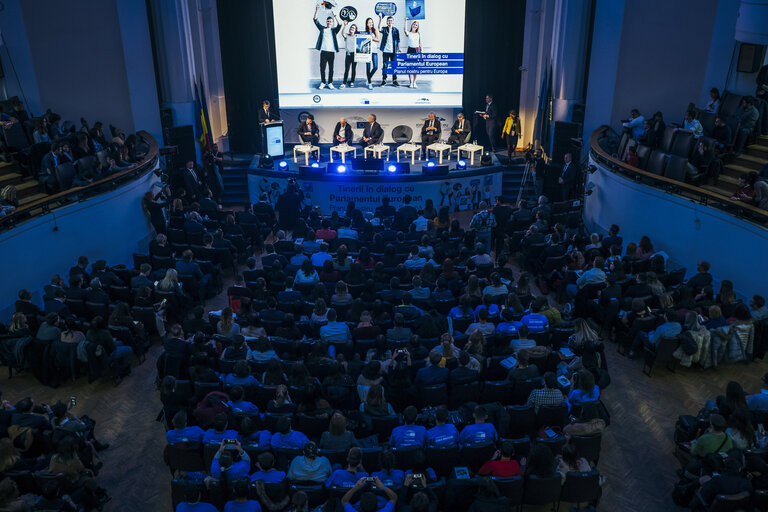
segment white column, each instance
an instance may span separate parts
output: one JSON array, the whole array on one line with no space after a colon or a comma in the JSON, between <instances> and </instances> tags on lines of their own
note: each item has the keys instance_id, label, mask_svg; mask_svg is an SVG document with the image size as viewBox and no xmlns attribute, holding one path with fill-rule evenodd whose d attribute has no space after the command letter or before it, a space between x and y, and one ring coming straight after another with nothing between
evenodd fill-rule
<instances>
[{"instance_id":1,"label":"white column","mask_svg":"<svg viewBox=\"0 0 768 512\"><path fill-rule=\"evenodd\" d=\"M590 34L588 33L591 4L591 0L556 0L554 19L554 28L552 37L553 103L553 120L560 121L570 121L574 104L584 103L583 86L585 73L586 53Z\"/></svg>"},{"instance_id":2,"label":"white column","mask_svg":"<svg viewBox=\"0 0 768 512\"><path fill-rule=\"evenodd\" d=\"M174 125L194 125L194 91L192 86L195 69L190 39L189 8L197 9L195 1L190 7L187 0L152 0L151 5L154 27L154 34L160 89L161 107L172 109Z\"/></svg>"}]
</instances>

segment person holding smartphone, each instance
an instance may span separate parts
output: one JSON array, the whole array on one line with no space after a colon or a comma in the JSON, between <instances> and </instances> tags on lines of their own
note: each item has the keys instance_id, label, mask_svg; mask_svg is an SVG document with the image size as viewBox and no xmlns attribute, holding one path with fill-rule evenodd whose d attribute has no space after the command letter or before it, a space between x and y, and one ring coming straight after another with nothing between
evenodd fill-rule
<instances>
[{"instance_id":1,"label":"person holding smartphone","mask_svg":"<svg viewBox=\"0 0 768 512\"><path fill-rule=\"evenodd\" d=\"M377 496L373 492L367 491L361 494L359 508L360 512L394 512L398 496L394 491L386 487L380 479L375 477L369 482L369 477L362 477L357 481L355 485L348 490L341 500L344 512L357 512L357 509L350 503L355 495L367 485L371 485L385 494L387 502L382 508L379 508Z\"/></svg>"}]
</instances>

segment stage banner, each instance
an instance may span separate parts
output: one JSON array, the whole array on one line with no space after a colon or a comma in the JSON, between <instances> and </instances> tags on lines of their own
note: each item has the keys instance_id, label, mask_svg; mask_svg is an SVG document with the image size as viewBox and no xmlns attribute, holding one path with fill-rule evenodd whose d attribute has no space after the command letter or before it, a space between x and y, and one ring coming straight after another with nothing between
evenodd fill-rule
<instances>
[{"instance_id":1,"label":"stage banner","mask_svg":"<svg viewBox=\"0 0 768 512\"><path fill-rule=\"evenodd\" d=\"M424 207L426 200L431 198L436 208L446 205L453 211L477 209L482 201L492 204L497 196L501 196L503 173L500 169L493 169L483 174L454 178L450 176L416 181L395 181L382 173L380 181L356 181L353 175L344 180L329 176L328 179L305 180L299 179L297 181L303 193L305 206L319 207L323 214L330 214L335 210L344 212L349 202L354 202L356 207L364 212L373 212L376 207L382 204L382 198L387 196L393 206L398 207L403 203L403 198L408 194L411 198L411 204L418 209ZM288 174L278 177L251 171L248 176L249 196L252 203L258 202L261 193L266 193L271 203L275 204L279 196L285 191L289 178L296 178L296 174Z\"/></svg>"}]
</instances>

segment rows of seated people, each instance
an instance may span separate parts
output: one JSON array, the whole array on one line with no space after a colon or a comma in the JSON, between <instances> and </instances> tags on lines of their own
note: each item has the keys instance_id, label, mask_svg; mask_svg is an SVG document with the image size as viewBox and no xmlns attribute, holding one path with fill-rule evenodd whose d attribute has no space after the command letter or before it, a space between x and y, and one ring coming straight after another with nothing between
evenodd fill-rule
<instances>
[{"instance_id":1,"label":"rows of seated people","mask_svg":"<svg viewBox=\"0 0 768 512\"><path fill-rule=\"evenodd\" d=\"M91 126L82 117L79 131L73 122L64 122L60 115L49 110L39 117L31 119L18 101L16 107L0 113L2 120L3 150L17 161L28 175L38 179L42 189L49 193L61 191L74 187L87 185L108 175L128 168L141 161L148 151L148 144L135 134L128 135L120 129L110 125L111 139L106 138L104 124L98 121Z\"/></svg>"},{"instance_id":2,"label":"rows of seated people","mask_svg":"<svg viewBox=\"0 0 768 512\"><path fill-rule=\"evenodd\" d=\"M349 500L369 482L360 481L366 470L405 499L422 487L431 488L446 510L464 510L468 504L448 506L480 483L477 479L467 482L453 473L456 466L466 466L466 474L490 475L513 481L496 482L505 489L502 495L513 504L557 502L563 480L571 470L589 474L590 483L599 481L592 469L599 456L601 435L606 425L593 372L584 369L574 372L571 380L556 378L560 357L545 361L540 350L521 348L514 353L520 361L510 369L451 346L449 334L440 348L429 352L427 364L416 358L428 353L415 337L388 350L367 349L365 363L354 355L349 362L340 354L332 361L322 341L289 344L261 336L246 344L244 335L233 335L231 346L220 336L208 341L200 332L192 342L178 338L167 341L163 371L175 370L187 379L165 374L161 387L162 412L168 424L166 459L171 468L185 473L173 482L175 501L184 500L186 490L222 507L228 498L238 498L236 480L246 477L269 484L263 489L254 484L245 495L279 502L301 491L309 494L312 507L332 498ZM529 490L523 483L519 461L523 462L523 475L536 475ZM482 390L477 380L491 376L493 368L503 381L485 381ZM425 475L424 483L408 481L408 474ZM538 478L549 478L549 486L544 491ZM597 350L584 358L600 359ZM478 399L487 405L471 407ZM176 325L171 330L184 338ZM192 364L185 371L184 357ZM275 350L285 350L278 359ZM541 369L530 361L535 358Z\"/></svg>"},{"instance_id":3,"label":"rows of seated people","mask_svg":"<svg viewBox=\"0 0 768 512\"><path fill-rule=\"evenodd\" d=\"M755 295L747 303L738 298L733 282L723 278L716 294L709 263L704 260L698 262L696 274L686 281L686 268L667 269L668 255L663 251L656 251L649 237L625 245L618 225L612 225L607 236L592 234L587 238L579 234L569 237L566 227L556 224L547 236L533 226L523 233L514 232L505 243L518 253L521 265L534 273L539 290L556 293L561 300L573 305L573 316L589 319L597 325L602 339L617 341L620 351L631 356L644 352L649 363L661 352L664 362L674 358L686 367L695 363L705 368L715 367L721 362L749 361L764 356L766 344L766 319L768 312L763 295Z\"/></svg>"},{"instance_id":4,"label":"rows of seated people","mask_svg":"<svg viewBox=\"0 0 768 512\"><path fill-rule=\"evenodd\" d=\"M719 92L714 88L711 93L712 101L702 109L691 108L687 111L680 126L667 126L660 111L647 120L636 108L632 110L630 117L623 125L624 131L616 149L617 156L630 165L679 181L686 181L694 184L717 183L724 161L728 161L741 154L746 144L760 132L761 119L757 105L758 99L728 93L721 102ZM760 172L748 172L741 176L738 189L731 199L742 201L765 208L768 204L768 186L764 181L768 176L768 165Z\"/></svg>"},{"instance_id":5,"label":"rows of seated people","mask_svg":"<svg viewBox=\"0 0 768 512\"><path fill-rule=\"evenodd\" d=\"M363 470L379 470L392 457L389 468L435 475L424 483L439 495L467 488L452 475L459 460L468 461L466 475L487 474L486 461L522 458L529 453L553 462L542 466L552 486L537 492L537 478L504 486L503 496L514 502L557 502L563 479L553 477L555 453L589 473L590 483L599 480L585 459L596 463L606 412L599 404L600 384L608 381L607 365L598 336L585 320L550 330L548 314L556 324L563 320L559 311L532 297L529 276L523 274L516 286L505 256L495 262L482 243L474 247L474 234L448 222L436 229L434 220L406 227L407 233L392 230L393 219L385 219L378 228L367 222L357 227L351 218L305 217L304 240L298 244L277 231L274 243L265 245L259 269L255 257L227 291L230 306L204 317L199 307L181 325L171 325L158 366L169 444L165 457L172 468L186 474L174 481L175 499L185 511L184 491L222 507L228 499L235 499L282 500L289 494L314 504L363 498L346 492L378 486L349 476ZM237 478L260 468L291 484L261 488L256 485L240 489L228 475L221 486L221 456ZM324 433L329 421L351 427L332 427L333 435L361 445L360 456L329 441ZM454 433L443 436L446 446L429 446L427 426ZM330 478L333 465L353 467L338 485ZM415 489L402 480L388 487L405 488L407 502ZM305 464L321 472L307 482ZM380 507L393 496L380 489ZM415 405L435 413L418 417ZM318 463L317 449L331 464ZM176 250L187 251L187 245L177 242ZM473 492L482 481L471 478ZM474 410L470 405L479 401L485 405ZM464 423L491 424L482 428ZM572 351L552 350L567 345ZM504 444L501 435L514 440Z\"/></svg>"},{"instance_id":6,"label":"rows of seated people","mask_svg":"<svg viewBox=\"0 0 768 512\"><path fill-rule=\"evenodd\" d=\"M732 381L727 384L725 394L707 401L697 415L683 415L679 417L675 430L676 454L681 464L680 479L675 487L674 498L677 504L697 511L710 510L714 507L726 504L736 508L764 510L768 507L768 466L764 455L768 440L764 427L768 421L768 395L758 388L754 394L748 395L738 382ZM762 387L768 386L768 373L763 378Z\"/></svg>"},{"instance_id":7,"label":"rows of seated people","mask_svg":"<svg viewBox=\"0 0 768 512\"><path fill-rule=\"evenodd\" d=\"M96 479L103 464L100 458L100 452L109 448L108 444L100 442L94 437L95 422L87 416L78 417L72 408L77 405L75 399L66 404L59 401L53 405L37 404L27 397L13 405L3 399L0 411L0 509L11 511L63 511L68 512L101 510L110 499L105 489L99 486Z\"/></svg>"}]
</instances>

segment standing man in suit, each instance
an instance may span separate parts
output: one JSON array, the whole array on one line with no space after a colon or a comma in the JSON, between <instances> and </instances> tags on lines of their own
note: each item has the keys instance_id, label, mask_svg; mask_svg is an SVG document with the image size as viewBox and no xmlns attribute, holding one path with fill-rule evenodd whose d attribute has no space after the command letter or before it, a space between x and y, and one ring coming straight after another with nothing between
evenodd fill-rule
<instances>
[{"instance_id":1,"label":"standing man in suit","mask_svg":"<svg viewBox=\"0 0 768 512\"><path fill-rule=\"evenodd\" d=\"M183 177L186 191L190 201L195 201L199 198L200 189L203 185L202 179L202 175L199 170L196 170L194 161L187 161Z\"/></svg>"},{"instance_id":2,"label":"standing man in suit","mask_svg":"<svg viewBox=\"0 0 768 512\"><path fill-rule=\"evenodd\" d=\"M63 152L61 143L54 141L51 145L50 151L42 157L39 178L40 183L44 186L47 191L52 192L58 189L58 184L56 176L56 168L59 164L64 162L62 155Z\"/></svg>"},{"instance_id":3,"label":"standing man in suit","mask_svg":"<svg viewBox=\"0 0 768 512\"><path fill-rule=\"evenodd\" d=\"M337 122L333 135L333 141L337 144L348 144L352 143L353 139L353 132L351 126L347 123L346 118L342 117L339 122Z\"/></svg>"},{"instance_id":4,"label":"standing man in suit","mask_svg":"<svg viewBox=\"0 0 768 512\"><path fill-rule=\"evenodd\" d=\"M447 142L452 146L456 146L463 145L467 135L470 131L470 126L463 113L459 113L455 122L451 130L451 134Z\"/></svg>"},{"instance_id":5,"label":"standing man in suit","mask_svg":"<svg viewBox=\"0 0 768 512\"><path fill-rule=\"evenodd\" d=\"M370 145L374 145L380 143L383 136L383 131L380 125L376 121L376 116L372 114L368 116L363 135L360 141L361 146L364 148Z\"/></svg>"},{"instance_id":6,"label":"standing man in suit","mask_svg":"<svg viewBox=\"0 0 768 512\"><path fill-rule=\"evenodd\" d=\"M487 94L485 99L486 103L484 113L482 116L485 121L485 129L488 136L490 148L493 153L495 150L495 142L494 135L496 132L496 120L497 110L491 94Z\"/></svg>"},{"instance_id":7,"label":"standing man in suit","mask_svg":"<svg viewBox=\"0 0 768 512\"><path fill-rule=\"evenodd\" d=\"M567 152L564 156L564 164L560 175L558 179L561 189L561 200L565 201L569 199L575 185L578 174L578 167L576 163L572 161L572 154Z\"/></svg>"},{"instance_id":8,"label":"standing man in suit","mask_svg":"<svg viewBox=\"0 0 768 512\"><path fill-rule=\"evenodd\" d=\"M264 99L262 109L259 110L259 123L270 123L280 119L279 114L276 109L272 109L269 101Z\"/></svg>"},{"instance_id":9,"label":"standing man in suit","mask_svg":"<svg viewBox=\"0 0 768 512\"><path fill-rule=\"evenodd\" d=\"M321 82L317 89L323 89L327 87L330 89L335 89L333 82L333 73L335 57L335 53L339 51L337 35L341 29L341 25L336 18L335 12L331 11L332 15L327 17L324 26L317 19L320 5L318 4L315 11L314 18L314 22L319 31L318 38L316 44L316 50L320 51L320 68ZM325 71L326 65L328 68L328 80L326 83L326 75Z\"/></svg>"},{"instance_id":10,"label":"standing man in suit","mask_svg":"<svg viewBox=\"0 0 768 512\"><path fill-rule=\"evenodd\" d=\"M309 142L312 146L317 146L319 142L319 129L317 125L314 121L314 116L310 114L307 117L305 122L301 124L297 131L299 135L300 140L305 143Z\"/></svg>"},{"instance_id":11,"label":"standing man in suit","mask_svg":"<svg viewBox=\"0 0 768 512\"><path fill-rule=\"evenodd\" d=\"M430 112L428 119L423 126L421 132L422 157L426 157L426 147L440 139L441 131L441 123L436 118L434 112Z\"/></svg>"},{"instance_id":12,"label":"standing man in suit","mask_svg":"<svg viewBox=\"0 0 768 512\"><path fill-rule=\"evenodd\" d=\"M393 17L388 15L386 25L383 29L381 28L382 16L379 12L379 22L378 27L381 34L381 41L380 45L382 52L383 59L382 70L382 79L381 86L386 85L388 62L390 67L392 66L397 52L399 52L400 35L398 29L393 26ZM392 85L398 88L397 76L393 70L392 77Z\"/></svg>"}]
</instances>

